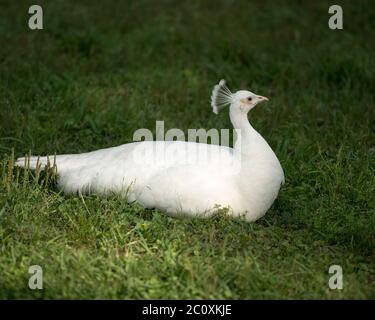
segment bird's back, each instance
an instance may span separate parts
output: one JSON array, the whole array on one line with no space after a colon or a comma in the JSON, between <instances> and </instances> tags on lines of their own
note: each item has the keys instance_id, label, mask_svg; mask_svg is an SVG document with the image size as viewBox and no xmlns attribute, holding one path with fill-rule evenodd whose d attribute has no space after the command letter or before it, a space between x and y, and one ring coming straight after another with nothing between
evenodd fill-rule
<instances>
[{"instance_id":1,"label":"bird's back","mask_svg":"<svg viewBox=\"0 0 375 320\"><path fill-rule=\"evenodd\" d=\"M144 188L152 177L161 175L168 170L179 168L181 175L176 175L176 179L183 179L186 167L202 174L209 169L221 171L233 162L233 150L227 147L197 143L178 141L145 141L127 144L80 154L56 155L56 166L59 177L58 186L66 193L73 193L77 192L106 194L112 192L130 192L130 197ZM37 160L44 166L47 162L47 157L31 157L30 162L30 167L35 169ZM17 161L18 165L23 166L25 160L22 158Z\"/></svg>"}]
</instances>

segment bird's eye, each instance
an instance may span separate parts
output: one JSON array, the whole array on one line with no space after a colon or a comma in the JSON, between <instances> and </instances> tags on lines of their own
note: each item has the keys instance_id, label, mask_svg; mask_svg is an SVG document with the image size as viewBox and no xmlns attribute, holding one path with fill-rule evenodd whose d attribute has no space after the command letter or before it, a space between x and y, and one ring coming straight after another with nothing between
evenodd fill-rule
<instances>
[{"instance_id":1,"label":"bird's eye","mask_svg":"<svg viewBox=\"0 0 375 320\"><path fill-rule=\"evenodd\" d=\"M252 97L248 97L247 99L248 101L252 101Z\"/></svg>"}]
</instances>

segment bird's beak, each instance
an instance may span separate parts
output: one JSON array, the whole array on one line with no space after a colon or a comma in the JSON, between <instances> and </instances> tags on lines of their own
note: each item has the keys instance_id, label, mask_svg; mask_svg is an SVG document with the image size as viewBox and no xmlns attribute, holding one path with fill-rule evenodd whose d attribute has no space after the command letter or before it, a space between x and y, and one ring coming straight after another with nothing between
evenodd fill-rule
<instances>
[{"instance_id":1,"label":"bird's beak","mask_svg":"<svg viewBox=\"0 0 375 320\"><path fill-rule=\"evenodd\" d=\"M259 102L264 101L268 101L270 100L266 97L262 96L257 96L257 98Z\"/></svg>"}]
</instances>

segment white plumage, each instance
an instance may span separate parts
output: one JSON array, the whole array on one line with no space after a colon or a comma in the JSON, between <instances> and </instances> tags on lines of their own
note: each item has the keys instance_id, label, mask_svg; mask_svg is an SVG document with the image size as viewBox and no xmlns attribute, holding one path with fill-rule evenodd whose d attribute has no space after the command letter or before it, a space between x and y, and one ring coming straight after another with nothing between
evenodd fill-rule
<instances>
[{"instance_id":1,"label":"white plumage","mask_svg":"<svg viewBox=\"0 0 375 320\"><path fill-rule=\"evenodd\" d=\"M226 105L230 105L230 119L239 136L233 149L229 147L199 143L176 141L149 141L137 142L81 154L57 155L56 162L58 177L58 186L66 193L95 193L101 195L116 193L126 197L129 202L135 201L148 208L154 208L173 216L183 215L209 217L219 208L228 208L230 214L237 217L241 216L251 222L263 216L273 203L284 180L283 170L276 156L265 140L250 124L247 118L247 112L260 102L268 99L244 90L232 94L222 81L214 87L211 99L212 109L216 113ZM38 161L42 166L47 164L47 157L30 157L30 168L35 169ZM16 165L25 166L25 158L18 158Z\"/></svg>"}]
</instances>

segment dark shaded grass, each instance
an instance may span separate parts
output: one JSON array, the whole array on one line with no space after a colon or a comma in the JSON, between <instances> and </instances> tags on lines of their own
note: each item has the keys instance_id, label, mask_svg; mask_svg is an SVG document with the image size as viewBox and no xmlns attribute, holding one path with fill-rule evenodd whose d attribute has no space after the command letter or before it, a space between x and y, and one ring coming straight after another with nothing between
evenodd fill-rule
<instances>
[{"instance_id":1,"label":"dark shaded grass","mask_svg":"<svg viewBox=\"0 0 375 320\"><path fill-rule=\"evenodd\" d=\"M210 88L224 76L232 89L245 88L270 97L270 104L259 107L250 114L251 121L275 150L285 170L286 183L276 203L264 218L253 225L219 216L212 220L171 219L158 212L148 211L117 198L62 196L55 188L42 186L29 177L25 183L15 184L16 172L9 174L6 166L0 178L0 294L1 298L322 298L374 298L375 190L375 176L374 46L375 13L371 1L341 2L344 9L344 31L332 31L327 27L329 2L267 1L148 2L142 1L92 3L87 1L63 1L43 2L45 30L32 32L26 28L28 1L0 2L0 47L0 157L4 160L14 147L18 156L30 151L34 154L82 152L129 142L135 130L143 127L155 130L155 120L164 120L167 128L231 128L227 112L214 117L209 106ZM28 266L38 264L44 267L45 289L37 292L27 289ZM328 289L328 267L339 263L344 269L344 290L334 291Z\"/></svg>"}]
</instances>

